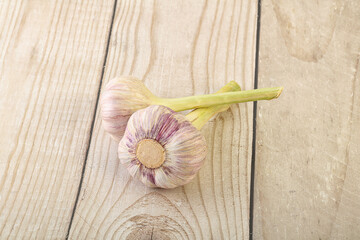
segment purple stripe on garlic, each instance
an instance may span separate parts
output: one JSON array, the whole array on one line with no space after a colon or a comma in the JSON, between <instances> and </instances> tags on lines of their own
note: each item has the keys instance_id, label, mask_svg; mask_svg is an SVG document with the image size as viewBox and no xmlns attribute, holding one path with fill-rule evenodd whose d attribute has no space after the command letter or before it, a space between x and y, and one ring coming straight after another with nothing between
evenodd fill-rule
<instances>
[{"instance_id":1,"label":"purple stripe on garlic","mask_svg":"<svg viewBox=\"0 0 360 240\"><path fill-rule=\"evenodd\" d=\"M173 188L187 183L192 180L203 164L206 156L206 142L200 131L189 122L184 115L175 112L168 108L163 106L154 105L136 112L129 119L125 133L119 144L118 152L120 161L128 170L131 175L140 180L146 185L150 187Z\"/></svg>"}]
</instances>

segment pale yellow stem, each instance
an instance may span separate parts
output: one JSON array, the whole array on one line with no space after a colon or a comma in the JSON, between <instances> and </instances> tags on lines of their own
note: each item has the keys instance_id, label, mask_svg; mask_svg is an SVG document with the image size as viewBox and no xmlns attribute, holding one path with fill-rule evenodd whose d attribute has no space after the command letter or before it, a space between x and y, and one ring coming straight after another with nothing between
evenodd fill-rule
<instances>
[{"instance_id":1,"label":"pale yellow stem","mask_svg":"<svg viewBox=\"0 0 360 240\"><path fill-rule=\"evenodd\" d=\"M194 110L188 114L186 116L189 121L198 129L200 130L209 120L217 114L221 112L226 111L230 106L230 104L225 104L221 105L218 105L206 108L199 108ZM220 93L236 91L240 91L242 89L241 88L235 81L231 81L217 92L215 93Z\"/></svg>"},{"instance_id":2,"label":"pale yellow stem","mask_svg":"<svg viewBox=\"0 0 360 240\"><path fill-rule=\"evenodd\" d=\"M175 111L182 111L197 108L209 107L217 105L237 103L253 101L264 100L270 100L279 97L284 87L276 87L274 88L265 88L252 90L231 92L221 93L207 94L209 95L192 96L180 98L172 98L166 99L160 98L156 100L155 104L167 106Z\"/></svg>"}]
</instances>

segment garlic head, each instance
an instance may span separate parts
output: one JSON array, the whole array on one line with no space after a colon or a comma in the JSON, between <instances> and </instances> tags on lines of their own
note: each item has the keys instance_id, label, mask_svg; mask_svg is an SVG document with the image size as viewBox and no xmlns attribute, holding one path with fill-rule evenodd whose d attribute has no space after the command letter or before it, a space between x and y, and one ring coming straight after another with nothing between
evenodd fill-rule
<instances>
[{"instance_id":1,"label":"garlic head","mask_svg":"<svg viewBox=\"0 0 360 240\"><path fill-rule=\"evenodd\" d=\"M138 179L146 185L150 187L172 188L186 184L194 178L204 162L207 152L205 139L199 130L198 130L187 120L185 116L170 109L164 106L154 105L137 111L129 119L125 133L119 144L118 151L118 156L121 162L133 177Z\"/></svg>"},{"instance_id":2,"label":"garlic head","mask_svg":"<svg viewBox=\"0 0 360 240\"><path fill-rule=\"evenodd\" d=\"M131 115L136 111L147 107L156 101L157 97L150 92L141 81L133 77L119 77L111 80L106 86L101 96L100 102L102 123L104 129L115 140L119 141L123 135L128 121Z\"/></svg>"}]
</instances>

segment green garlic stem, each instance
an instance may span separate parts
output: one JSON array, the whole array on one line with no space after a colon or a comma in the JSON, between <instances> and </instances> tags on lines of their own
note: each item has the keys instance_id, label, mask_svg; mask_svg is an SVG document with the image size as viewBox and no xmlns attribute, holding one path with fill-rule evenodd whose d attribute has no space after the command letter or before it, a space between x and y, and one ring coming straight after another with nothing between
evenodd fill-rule
<instances>
[{"instance_id":1,"label":"green garlic stem","mask_svg":"<svg viewBox=\"0 0 360 240\"><path fill-rule=\"evenodd\" d=\"M232 92L222 93L218 93L196 96L192 96L180 98L167 98L169 99L160 98L154 103L158 105L163 105L168 107L175 111L182 111L191 109L196 108L200 108L209 107L217 105L238 103L245 102L263 100L270 100L279 97L284 87L276 87L274 88L265 88L252 90Z\"/></svg>"},{"instance_id":2,"label":"green garlic stem","mask_svg":"<svg viewBox=\"0 0 360 240\"><path fill-rule=\"evenodd\" d=\"M227 110L230 106L229 104L225 104L221 105L216 105L211 107L205 108L199 108L194 110L186 115L187 119L199 130L214 116L219 113ZM215 93L220 93L236 91L241 91L241 87L234 81L230 81L230 82Z\"/></svg>"}]
</instances>

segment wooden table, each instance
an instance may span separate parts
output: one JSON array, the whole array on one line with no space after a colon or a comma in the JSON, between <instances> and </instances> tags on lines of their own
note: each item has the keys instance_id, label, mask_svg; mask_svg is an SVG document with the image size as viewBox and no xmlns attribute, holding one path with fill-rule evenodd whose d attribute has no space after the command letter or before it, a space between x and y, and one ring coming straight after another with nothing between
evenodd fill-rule
<instances>
[{"instance_id":1,"label":"wooden table","mask_svg":"<svg viewBox=\"0 0 360 240\"><path fill-rule=\"evenodd\" d=\"M360 234L360 2L356 0L300 1L251 0L231 1L99 0L89 1L1 0L0 5L0 239L160 239L309 239L359 239ZM104 86L112 77L130 74L141 79L157 95L165 97L180 97L214 92L231 80L237 81L244 90L262 87L284 86L285 90L280 98L274 101L233 105L227 112L220 114L206 125L203 131L210 149L205 165L193 182L172 190L150 189L132 179L119 163L116 152L117 144L104 133L99 116L98 98Z\"/></svg>"}]
</instances>

